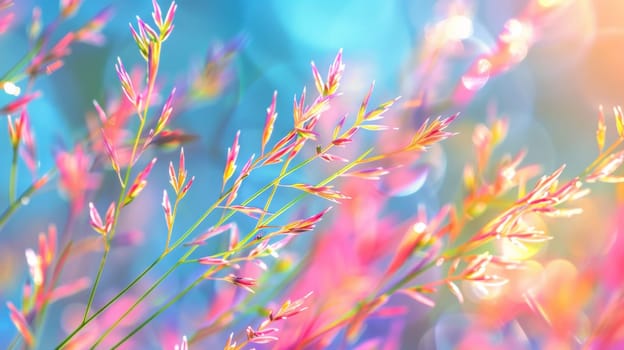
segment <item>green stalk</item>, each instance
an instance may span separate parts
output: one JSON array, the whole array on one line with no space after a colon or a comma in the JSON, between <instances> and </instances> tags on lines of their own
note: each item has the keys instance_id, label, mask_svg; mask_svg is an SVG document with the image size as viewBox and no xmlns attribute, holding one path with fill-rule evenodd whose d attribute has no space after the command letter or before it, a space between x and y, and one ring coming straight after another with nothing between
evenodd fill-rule
<instances>
[{"instance_id":1,"label":"green stalk","mask_svg":"<svg viewBox=\"0 0 624 350\"><path fill-rule=\"evenodd\" d=\"M28 187L17 199L10 204L0 216L0 229L4 226L10 217L17 209L25 204L30 196L38 189L40 188L40 185L37 181ZM56 169L51 169L41 177L41 179L51 177L56 171Z\"/></svg>"},{"instance_id":2,"label":"green stalk","mask_svg":"<svg viewBox=\"0 0 624 350\"><path fill-rule=\"evenodd\" d=\"M231 189L218 198L200 217L189 229L178 238L169 249L167 253L160 256L139 276L133 280L130 284L117 294L102 307L95 312L92 317L85 318L83 322L58 345L57 349L61 348L66 344L83 328L93 319L117 300L128 290L133 286L148 272L154 267L171 251L180 246L219 205L231 191ZM246 205L283 179L308 164L318 157L314 156L301 162L288 171L257 191L241 204ZM338 172L326 179L322 184L329 182L348 170L355 166L371 152L372 148L365 152L357 159L342 169L342 172ZM233 211L221 218L215 226L219 226L236 213ZM181 259L182 261L192 254L199 246L195 246L190 248L186 254ZM252 232L241 242L247 242L252 236L254 232ZM264 158L263 156L256 160L255 165L259 164ZM326 152L334 146L330 144L323 152ZM173 270L169 269L163 277L168 276ZM153 284L154 288L150 287L150 291L154 289L160 282ZM269 222L274 220L270 218Z\"/></svg>"},{"instance_id":3,"label":"green stalk","mask_svg":"<svg viewBox=\"0 0 624 350\"><path fill-rule=\"evenodd\" d=\"M8 193L9 199L9 205L15 201L16 184L16 180L18 164L18 146L17 144L12 147L12 159L10 172L9 187Z\"/></svg>"},{"instance_id":4,"label":"green stalk","mask_svg":"<svg viewBox=\"0 0 624 350\"><path fill-rule=\"evenodd\" d=\"M176 301L189 292L191 288L200 282L196 280L193 284L175 296L171 301L160 308L145 321L134 329L115 346L116 347L120 345L145 326L150 321L163 312ZM365 152L359 157L319 183L319 186L325 185L346 172L358 164L360 160L365 158L372 150L372 148ZM181 263L183 263L187 257L191 255L194 250L199 246L194 246L170 269L157 281L152 285L148 291L141 296L141 300L154 289ZM268 218L263 224L267 224L271 222L297 203L310 194L304 193L289 202ZM243 245L253 237L259 228L256 227L239 243ZM201 280L202 280L217 268L215 266L202 275ZM129 308L128 313L138 305L139 301L137 301ZM225 259L236 252L229 252L225 255ZM264 187L270 186L280 180L275 179L272 183ZM108 333L115 327L113 326L106 331ZM126 317L123 314L121 318ZM116 324L119 324L120 319ZM251 200L250 198L246 202Z\"/></svg>"},{"instance_id":5,"label":"green stalk","mask_svg":"<svg viewBox=\"0 0 624 350\"><path fill-rule=\"evenodd\" d=\"M147 114L151 97L154 87L155 81L150 81L148 88L142 118L139 109L137 111L140 121L138 130L134 139L129 163L127 167L119 197L116 206L111 230L107 236L106 235L105 251L102 257L95 280L90 292L88 303L86 305L82 323L84 323L88 317L89 312L92 305L95 294L100 282L104 267L108 256L108 252L110 249L110 242L115 235L120 212L123 205L123 202L127 194L129 181L140 139L146 124Z\"/></svg>"},{"instance_id":6,"label":"green stalk","mask_svg":"<svg viewBox=\"0 0 624 350\"><path fill-rule=\"evenodd\" d=\"M131 332L113 346L112 349L117 349L121 345L144 327L155 318L165 311L171 306L177 302L201 282L205 279L201 276L188 286L171 300L160 308L157 311L131 331Z\"/></svg>"}]
</instances>

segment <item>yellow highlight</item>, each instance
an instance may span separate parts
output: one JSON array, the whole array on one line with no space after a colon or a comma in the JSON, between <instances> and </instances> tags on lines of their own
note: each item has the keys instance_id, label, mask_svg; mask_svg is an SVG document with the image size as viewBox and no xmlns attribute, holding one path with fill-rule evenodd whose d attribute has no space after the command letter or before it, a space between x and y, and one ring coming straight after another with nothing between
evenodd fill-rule
<instances>
[{"instance_id":1,"label":"yellow highlight","mask_svg":"<svg viewBox=\"0 0 624 350\"><path fill-rule=\"evenodd\" d=\"M565 0L538 0L539 7L540 6L545 8L549 8L561 5L564 1Z\"/></svg>"}]
</instances>

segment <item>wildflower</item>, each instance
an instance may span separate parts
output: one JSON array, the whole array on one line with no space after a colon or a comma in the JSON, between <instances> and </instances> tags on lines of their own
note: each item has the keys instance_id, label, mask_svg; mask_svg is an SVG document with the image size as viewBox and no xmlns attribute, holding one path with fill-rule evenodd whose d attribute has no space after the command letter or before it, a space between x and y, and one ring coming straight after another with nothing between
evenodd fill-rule
<instances>
[{"instance_id":1,"label":"wildflower","mask_svg":"<svg viewBox=\"0 0 624 350\"><path fill-rule=\"evenodd\" d=\"M296 315L308 309L308 306L304 306L304 302L314 293L310 292L303 297L292 302L291 303L290 299L283 303L279 310L275 312L271 311L268 317L268 319L272 321L276 321L286 319Z\"/></svg>"},{"instance_id":2,"label":"wildflower","mask_svg":"<svg viewBox=\"0 0 624 350\"><path fill-rule=\"evenodd\" d=\"M340 49L333 62L330 66L328 72L327 79L327 83L324 83L313 61L311 64L317 90L321 96L330 96L335 94L338 89L339 85L345 66L342 61L342 49Z\"/></svg>"},{"instance_id":3,"label":"wildflower","mask_svg":"<svg viewBox=\"0 0 624 350\"><path fill-rule=\"evenodd\" d=\"M133 105L138 106L137 94L133 85L132 80L130 76L126 70L122 62L120 57L118 57L115 66L119 80L120 80L123 92L128 99Z\"/></svg>"},{"instance_id":4,"label":"wildflower","mask_svg":"<svg viewBox=\"0 0 624 350\"><path fill-rule=\"evenodd\" d=\"M324 210L316 214L305 219L297 220L293 221L279 229L278 233L295 234L313 230L321 219L332 207L329 207Z\"/></svg>"},{"instance_id":5,"label":"wildflower","mask_svg":"<svg viewBox=\"0 0 624 350\"><path fill-rule=\"evenodd\" d=\"M261 344L265 344L274 342L280 339L275 336L268 335L279 330L276 328L269 328L261 330L254 330L249 325L246 330L247 340L252 343Z\"/></svg>"},{"instance_id":6,"label":"wildflower","mask_svg":"<svg viewBox=\"0 0 624 350\"><path fill-rule=\"evenodd\" d=\"M186 245L200 245L205 244L205 241L215 236L227 231L231 231L231 236L238 236L238 226L234 223L230 223L228 224L222 225L218 227L212 227L205 232L200 235L194 240Z\"/></svg>"},{"instance_id":7,"label":"wildflower","mask_svg":"<svg viewBox=\"0 0 624 350\"><path fill-rule=\"evenodd\" d=\"M428 146L434 143L436 143L454 135L454 133L445 131L445 130L460 114L456 114L443 119L439 117L430 122L429 120L425 121L416 132L411 141L407 149L408 151L419 150L424 150Z\"/></svg>"},{"instance_id":8,"label":"wildflower","mask_svg":"<svg viewBox=\"0 0 624 350\"><path fill-rule=\"evenodd\" d=\"M222 191L223 191L227 182L231 177L234 173L236 168L236 162L240 148L239 142L240 130L236 134L232 147L228 149L227 154L227 158L225 168L223 175Z\"/></svg>"},{"instance_id":9,"label":"wildflower","mask_svg":"<svg viewBox=\"0 0 624 350\"><path fill-rule=\"evenodd\" d=\"M173 109L172 105L173 103L173 98L175 94L176 89L174 88L171 92L168 98L162 108L162 111L160 115L155 129L153 134L159 134L167 124L172 113Z\"/></svg>"},{"instance_id":10,"label":"wildflower","mask_svg":"<svg viewBox=\"0 0 624 350\"><path fill-rule=\"evenodd\" d=\"M222 279L234 285L242 288L250 292L250 293L254 293L256 292L252 289L256 284L256 280L252 278L238 276L231 274Z\"/></svg>"},{"instance_id":11,"label":"wildflower","mask_svg":"<svg viewBox=\"0 0 624 350\"><path fill-rule=\"evenodd\" d=\"M99 177L91 172L91 159L83 150L82 146L77 145L72 153L65 151L57 152L55 159L59 174L59 188L68 196L72 205L72 209L75 213L83 209L87 191L91 190L97 187L99 182Z\"/></svg>"},{"instance_id":12,"label":"wildflower","mask_svg":"<svg viewBox=\"0 0 624 350\"><path fill-rule=\"evenodd\" d=\"M108 208L105 217L105 221L102 221L101 217L92 202L89 203L90 224L94 230L104 236L105 236L111 231L113 223L115 212L115 204L113 201Z\"/></svg>"},{"instance_id":13,"label":"wildflower","mask_svg":"<svg viewBox=\"0 0 624 350\"><path fill-rule=\"evenodd\" d=\"M5 114L12 114L22 109L29 103L40 96L38 92L30 94L27 94L0 108L0 113Z\"/></svg>"},{"instance_id":14,"label":"wildflower","mask_svg":"<svg viewBox=\"0 0 624 350\"><path fill-rule=\"evenodd\" d=\"M166 190L163 190L163 194L162 205L164 211L166 223L168 231L169 232L171 231L173 224L173 219L174 221L173 214L171 204Z\"/></svg>"},{"instance_id":15,"label":"wildflower","mask_svg":"<svg viewBox=\"0 0 624 350\"><path fill-rule=\"evenodd\" d=\"M28 346L33 348L35 340L34 335L29 325L24 316L11 302L7 302L7 306L10 311L10 317L12 321Z\"/></svg>"},{"instance_id":16,"label":"wildflower","mask_svg":"<svg viewBox=\"0 0 624 350\"><path fill-rule=\"evenodd\" d=\"M122 207L127 205L133 201L140 193L143 190L147 183L146 179L154 165L157 159L153 158L151 162L138 174L130 188L127 193L123 202Z\"/></svg>"},{"instance_id":17,"label":"wildflower","mask_svg":"<svg viewBox=\"0 0 624 350\"><path fill-rule=\"evenodd\" d=\"M264 155L265 147L269 140L273 131L275 121L277 117L276 107L276 103L277 91L274 91L272 101L266 112L266 116L265 125L263 130L261 146L261 154Z\"/></svg>"},{"instance_id":18,"label":"wildflower","mask_svg":"<svg viewBox=\"0 0 624 350\"><path fill-rule=\"evenodd\" d=\"M333 190L333 186L315 186L304 184L295 184L287 186L289 187L295 188L300 190L320 197L337 203L339 201L345 199L351 198L335 190Z\"/></svg>"},{"instance_id":19,"label":"wildflower","mask_svg":"<svg viewBox=\"0 0 624 350\"><path fill-rule=\"evenodd\" d=\"M95 15L91 20L76 32L76 40L87 43L93 45L97 45L99 46L105 43L105 38L100 32L104 25L109 21L113 14L112 7L106 7Z\"/></svg>"},{"instance_id":20,"label":"wildflower","mask_svg":"<svg viewBox=\"0 0 624 350\"><path fill-rule=\"evenodd\" d=\"M11 12L0 16L0 34L2 34L6 32L14 21L15 17L15 13Z\"/></svg>"},{"instance_id":21,"label":"wildflower","mask_svg":"<svg viewBox=\"0 0 624 350\"><path fill-rule=\"evenodd\" d=\"M81 4L82 0L61 0L60 4L61 6L61 13L63 17L67 18L72 16L76 12L78 8Z\"/></svg>"}]
</instances>

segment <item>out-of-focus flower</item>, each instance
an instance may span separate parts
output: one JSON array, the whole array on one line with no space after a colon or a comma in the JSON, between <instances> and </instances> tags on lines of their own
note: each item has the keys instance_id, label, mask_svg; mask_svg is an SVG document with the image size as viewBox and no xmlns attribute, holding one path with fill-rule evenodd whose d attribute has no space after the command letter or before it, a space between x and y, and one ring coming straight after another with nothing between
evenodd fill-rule
<instances>
[{"instance_id":1,"label":"out-of-focus flower","mask_svg":"<svg viewBox=\"0 0 624 350\"><path fill-rule=\"evenodd\" d=\"M72 152L64 151L58 151L55 157L55 162L59 172L59 188L68 198L71 204L72 212L77 213L84 208L87 192L94 189L99 185L100 177L91 171L92 161L90 156L86 154L81 146L78 144Z\"/></svg>"}]
</instances>

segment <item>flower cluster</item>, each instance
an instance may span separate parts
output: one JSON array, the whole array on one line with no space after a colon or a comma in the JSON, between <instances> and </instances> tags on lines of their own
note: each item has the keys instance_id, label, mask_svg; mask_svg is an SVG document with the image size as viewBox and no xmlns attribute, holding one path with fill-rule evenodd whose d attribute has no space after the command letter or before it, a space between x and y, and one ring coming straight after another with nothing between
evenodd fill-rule
<instances>
[{"instance_id":1,"label":"flower cluster","mask_svg":"<svg viewBox=\"0 0 624 350\"><path fill-rule=\"evenodd\" d=\"M25 248L26 282L20 286L21 296L6 302L8 318L16 328L8 348L106 348L158 346L183 350L198 347L234 350L255 347L282 349L330 348L399 349L410 318L427 325L426 312L433 307L443 315L449 308L476 311L471 328L451 338L457 348L489 347L486 335L498 326L521 328L524 335L546 347L570 341L586 347L607 348L621 345L624 281L612 262L624 262L619 218L613 223L605 254L584 254L591 264L574 266L560 251L542 253L551 241L561 241L566 224L582 216L600 196L589 192L601 184L622 184L624 177L617 174L624 163L624 115L620 107L613 107L614 132L600 106L595 137L599 155L580 173L567 179L564 164L546 172L537 164L526 164L532 149L501 155L514 121L494 114L487 122L474 125L460 117L490 79L519 65L566 1L529 1L523 11L504 22L490 49L473 57L456 80L444 85L438 68L450 64L475 31L470 8L463 1L442 7L442 18L427 26L418 66L408 73L424 82L407 91L407 102L393 96L375 104L375 84L352 96L343 49L339 50L324 72L312 61L310 81L314 88L294 96L289 118L282 118L285 104L277 90L267 97L257 130L229 130L228 120L215 126L220 137L227 137L225 149L219 151L219 174L204 178L200 130L187 131L179 122L184 113L206 101L217 102L236 78L234 63L247 42L242 35L212 49L197 73L173 86L162 70L176 33L178 4L173 0L165 11L153 0L150 22L139 17L130 27L139 63L135 68L129 58L116 57L111 65L119 82L105 103L94 101L82 136L53 151L50 170L42 171L31 113L46 91L37 91L35 83L64 67L75 43L105 44L102 28L111 18L111 8L103 9L79 28L61 33L81 11L81 0L61 0L57 16L45 25L41 9L34 8L27 30L31 49L0 78L0 86L10 100L0 108L7 121L7 144L12 157L8 174L7 206L0 216L0 227L23 216L15 215L56 180L56 189L67 204L67 222L54 222L36 238L36 249ZM412 195L432 184L445 148L450 156L468 154L455 175L450 170L445 188L458 187L455 197L432 201ZM0 0L0 35L13 30L16 13L11 0ZM457 135L468 129L467 147L456 145ZM521 319L545 323L547 327L518 326ZM33 177L29 182L17 175L23 164Z\"/></svg>"}]
</instances>

